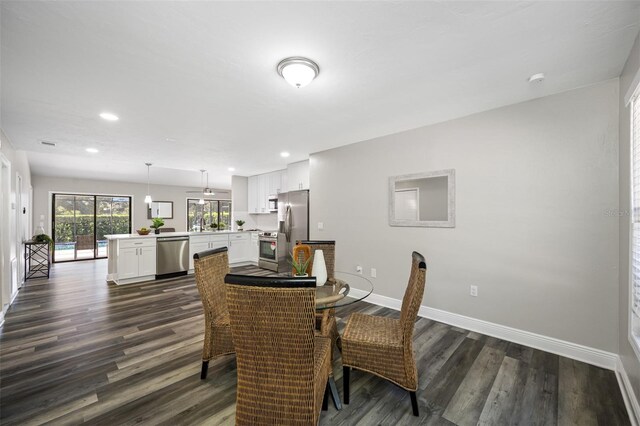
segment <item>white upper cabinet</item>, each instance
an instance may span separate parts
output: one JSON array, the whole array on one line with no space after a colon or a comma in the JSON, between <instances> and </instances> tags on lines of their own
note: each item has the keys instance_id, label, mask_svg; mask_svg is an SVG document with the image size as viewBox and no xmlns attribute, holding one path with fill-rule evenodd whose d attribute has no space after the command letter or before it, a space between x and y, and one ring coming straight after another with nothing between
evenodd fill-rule
<instances>
[{"instance_id":1,"label":"white upper cabinet","mask_svg":"<svg viewBox=\"0 0 640 426\"><path fill-rule=\"evenodd\" d=\"M309 160L289 164L287 167L287 191L294 191L298 190L309 189Z\"/></svg>"},{"instance_id":2,"label":"white upper cabinet","mask_svg":"<svg viewBox=\"0 0 640 426\"><path fill-rule=\"evenodd\" d=\"M282 192L286 192L286 170L280 170L270 173L253 176L248 177L248 212L251 214L270 214L268 201L269 197L274 196Z\"/></svg>"}]
</instances>

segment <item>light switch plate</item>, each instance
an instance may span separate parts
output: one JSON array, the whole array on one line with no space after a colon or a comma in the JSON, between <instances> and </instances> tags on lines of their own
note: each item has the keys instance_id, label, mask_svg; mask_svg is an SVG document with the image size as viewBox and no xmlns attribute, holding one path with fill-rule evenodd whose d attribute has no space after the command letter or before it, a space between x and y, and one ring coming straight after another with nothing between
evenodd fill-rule
<instances>
[{"instance_id":1,"label":"light switch plate","mask_svg":"<svg viewBox=\"0 0 640 426\"><path fill-rule=\"evenodd\" d=\"M324 225L323 222L318 222L318 226L317 224L318 230L322 230L324 229Z\"/></svg>"}]
</instances>

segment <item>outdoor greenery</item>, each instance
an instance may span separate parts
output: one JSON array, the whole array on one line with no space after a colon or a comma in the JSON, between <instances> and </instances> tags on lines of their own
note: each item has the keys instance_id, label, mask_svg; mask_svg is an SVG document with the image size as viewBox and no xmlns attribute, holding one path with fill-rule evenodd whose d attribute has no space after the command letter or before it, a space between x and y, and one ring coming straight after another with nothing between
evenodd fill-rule
<instances>
[{"instance_id":1,"label":"outdoor greenery","mask_svg":"<svg viewBox=\"0 0 640 426\"><path fill-rule=\"evenodd\" d=\"M211 228L211 224L215 224L217 229L223 229L226 227L230 228L231 210L231 202L219 200L205 200L205 204L199 204L197 199L188 199L187 202L188 215L187 220L187 229L195 231L200 229L201 226L205 228Z\"/></svg>"},{"instance_id":2,"label":"outdoor greenery","mask_svg":"<svg viewBox=\"0 0 640 426\"><path fill-rule=\"evenodd\" d=\"M54 234L56 243L72 242L76 240L76 235L92 235L94 231L94 213L95 211L96 240L105 240L104 235L128 233L131 231L130 224L130 197L125 197L55 194L55 212L54 221L55 225Z\"/></svg>"}]
</instances>

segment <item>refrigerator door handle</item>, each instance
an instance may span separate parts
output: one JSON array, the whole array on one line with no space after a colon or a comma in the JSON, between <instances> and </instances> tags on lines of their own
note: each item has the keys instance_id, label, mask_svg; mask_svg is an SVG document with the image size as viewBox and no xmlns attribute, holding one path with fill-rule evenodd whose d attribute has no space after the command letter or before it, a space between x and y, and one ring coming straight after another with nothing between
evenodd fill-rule
<instances>
[{"instance_id":1,"label":"refrigerator door handle","mask_svg":"<svg viewBox=\"0 0 640 426\"><path fill-rule=\"evenodd\" d=\"M291 229L291 209L290 205L287 205L286 209L285 220L285 230L286 241L290 243Z\"/></svg>"}]
</instances>

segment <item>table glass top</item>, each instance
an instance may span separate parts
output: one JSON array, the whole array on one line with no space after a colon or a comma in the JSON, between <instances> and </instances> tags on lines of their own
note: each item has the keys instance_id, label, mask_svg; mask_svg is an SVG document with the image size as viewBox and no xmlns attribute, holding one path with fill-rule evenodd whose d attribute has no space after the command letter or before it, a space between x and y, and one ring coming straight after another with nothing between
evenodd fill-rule
<instances>
[{"instance_id":1,"label":"table glass top","mask_svg":"<svg viewBox=\"0 0 640 426\"><path fill-rule=\"evenodd\" d=\"M362 275L338 271L335 271L335 278L327 281L324 285L316 287L316 310L330 309L331 308L345 306L364 299L370 295L373 290L373 283Z\"/></svg>"}]
</instances>

